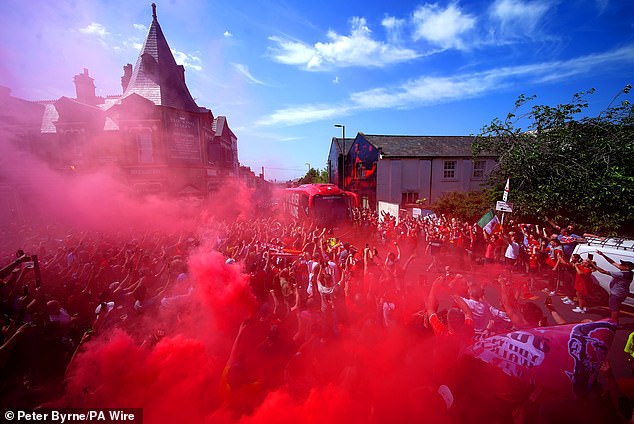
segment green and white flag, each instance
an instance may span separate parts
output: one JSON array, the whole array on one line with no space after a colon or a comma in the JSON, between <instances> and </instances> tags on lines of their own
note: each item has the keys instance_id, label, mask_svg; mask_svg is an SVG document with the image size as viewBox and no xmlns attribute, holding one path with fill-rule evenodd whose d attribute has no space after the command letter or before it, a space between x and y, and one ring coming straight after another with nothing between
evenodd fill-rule
<instances>
[{"instance_id":1,"label":"green and white flag","mask_svg":"<svg viewBox=\"0 0 634 424\"><path fill-rule=\"evenodd\" d=\"M491 210L481 217L477 224L488 234L491 234L495 232L499 231L500 223L497 217L492 210Z\"/></svg>"}]
</instances>

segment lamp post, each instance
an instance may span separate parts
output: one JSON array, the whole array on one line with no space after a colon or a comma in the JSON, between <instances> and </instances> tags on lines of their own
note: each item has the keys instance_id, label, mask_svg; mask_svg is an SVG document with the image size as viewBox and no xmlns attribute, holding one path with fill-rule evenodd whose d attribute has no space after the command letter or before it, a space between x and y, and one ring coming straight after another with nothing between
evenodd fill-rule
<instances>
[{"instance_id":1,"label":"lamp post","mask_svg":"<svg viewBox=\"0 0 634 424\"><path fill-rule=\"evenodd\" d=\"M342 132L343 146L339 145L339 150L341 151L342 157L342 187L344 191L346 190L345 181L345 158L346 152L344 151L345 149L345 125L337 124L336 123L333 127L342 128Z\"/></svg>"}]
</instances>

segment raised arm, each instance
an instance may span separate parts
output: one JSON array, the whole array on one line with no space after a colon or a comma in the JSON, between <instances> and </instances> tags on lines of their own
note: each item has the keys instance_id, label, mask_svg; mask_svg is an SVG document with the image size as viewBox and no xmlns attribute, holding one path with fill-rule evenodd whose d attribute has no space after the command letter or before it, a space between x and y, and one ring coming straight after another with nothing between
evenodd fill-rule
<instances>
[{"instance_id":1,"label":"raised arm","mask_svg":"<svg viewBox=\"0 0 634 424\"><path fill-rule=\"evenodd\" d=\"M466 303L463 298L455 294L451 296L453 297L452 298L465 315L465 319L473 320L473 316L471 310Z\"/></svg>"},{"instance_id":2,"label":"raised arm","mask_svg":"<svg viewBox=\"0 0 634 424\"><path fill-rule=\"evenodd\" d=\"M606 261L615 267L622 271L629 270L629 268L618 263L617 263L612 259L607 256L602 252L598 250L597 249L597 254L601 256L606 259ZM596 266L595 267L598 271L603 273L605 274L609 274L609 272L606 272L600 268Z\"/></svg>"}]
</instances>

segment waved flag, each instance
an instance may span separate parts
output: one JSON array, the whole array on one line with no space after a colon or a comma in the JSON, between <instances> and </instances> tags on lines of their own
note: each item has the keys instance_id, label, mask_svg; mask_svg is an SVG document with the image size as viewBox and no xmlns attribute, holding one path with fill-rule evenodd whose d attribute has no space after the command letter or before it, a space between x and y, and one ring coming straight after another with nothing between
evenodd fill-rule
<instances>
[{"instance_id":1,"label":"waved flag","mask_svg":"<svg viewBox=\"0 0 634 424\"><path fill-rule=\"evenodd\" d=\"M616 324L609 320L519 330L508 333L496 335L478 341L466 353L502 370L506 374L528 383L549 389L565 397L584 396L588 394L596 381L602 363L606 358L616 331Z\"/></svg>"},{"instance_id":2,"label":"waved flag","mask_svg":"<svg viewBox=\"0 0 634 424\"><path fill-rule=\"evenodd\" d=\"M491 210L481 217L477 224L488 234L491 234L498 231L500 226L500 223L497 217L492 210Z\"/></svg>"}]
</instances>

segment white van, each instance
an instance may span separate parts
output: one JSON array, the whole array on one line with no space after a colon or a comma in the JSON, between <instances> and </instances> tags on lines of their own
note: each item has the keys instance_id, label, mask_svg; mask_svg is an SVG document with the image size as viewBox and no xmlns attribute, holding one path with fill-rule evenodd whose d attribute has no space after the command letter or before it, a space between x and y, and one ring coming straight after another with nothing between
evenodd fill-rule
<instances>
[{"instance_id":1,"label":"white van","mask_svg":"<svg viewBox=\"0 0 634 424\"><path fill-rule=\"evenodd\" d=\"M589 257L595 262L597 266L608 271L617 271L618 269L609 263L601 256L595 253L599 250L617 263L622 260L634 262L634 239L616 238L604 238L586 237L587 243L579 243L575 248L573 254L579 254L583 260ZM609 296L609 284L612 278L610 275L606 275L595 271L592 274L593 281L597 283ZM634 307L634 281L630 286L630 292L628 297L624 302L626 305Z\"/></svg>"}]
</instances>

